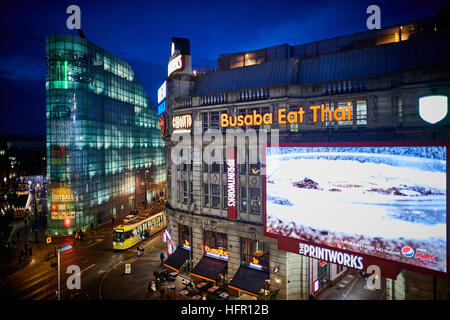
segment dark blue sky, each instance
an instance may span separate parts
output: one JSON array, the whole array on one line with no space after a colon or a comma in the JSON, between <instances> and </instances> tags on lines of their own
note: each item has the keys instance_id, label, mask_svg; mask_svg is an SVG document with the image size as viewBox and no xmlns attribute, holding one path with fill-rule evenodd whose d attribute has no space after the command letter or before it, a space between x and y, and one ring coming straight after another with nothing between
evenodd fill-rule
<instances>
[{"instance_id":1,"label":"dark blue sky","mask_svg":"<svg viewBox=\"0 0 450 320\"><path fill-rule=\"evenodd\" d=\"M218 54L258 49L284 43L294 45L366 30L366 8L373 3L381 7L381 27L436 15L438 9L448 7L448 1L429 0L425 1L303 1L299 0L293 1L178 1L174 0L156 1L119 0L97 1L56 0L52 1L18 1L1 3L0 17L0 134L45 134L45 35L58 33L78 34L66 28L66 5L75 4L81 8L81 25L86 38L128 62L132 67L153 103L156 103L156 91L167 75L167 63L170 53L170 40L172 36L189 38L191 42L191 52L194 68L205 66L216 67Z\"/></svg>"}]
</instances>

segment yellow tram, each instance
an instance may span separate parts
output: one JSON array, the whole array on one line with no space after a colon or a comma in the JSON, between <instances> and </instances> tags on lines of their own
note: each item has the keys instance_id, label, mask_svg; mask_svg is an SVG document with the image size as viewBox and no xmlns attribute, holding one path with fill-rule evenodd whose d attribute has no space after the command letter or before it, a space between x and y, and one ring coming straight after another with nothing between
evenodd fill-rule
<instances>
[{"instance_id":1,"label":"yellow tram","mask_svg":"<svg viewBox=\"0 0 450 320\"><path fill-rule=\"evenodd\" d=\"M113 239L113 249L118 250L124 250L129 248L158 232L166 227L166 219L163 211L152 215L148 213L147 214L129 215L124 218L124 223L114 228Z\"/></svg>"}]
</instances>

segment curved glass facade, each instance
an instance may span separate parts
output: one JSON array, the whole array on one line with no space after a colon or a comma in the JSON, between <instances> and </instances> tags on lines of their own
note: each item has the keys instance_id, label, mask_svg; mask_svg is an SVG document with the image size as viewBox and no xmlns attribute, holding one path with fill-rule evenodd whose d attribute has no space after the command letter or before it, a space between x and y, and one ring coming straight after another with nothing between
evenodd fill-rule
<instances>
[{"instance_id":1,"label":"curved glass facade","mask_svg":"<svg viewBox=\"0 0 450 320\"><path fill-rule=\"evenodd\" d=\"M47 160L48 189L48 233L53 234L71 234L76 227L84 230L127 212L137 204L140 196L144 199L144 179L160 185L165 183L165 165L164 142L161 138L156 110L152 105L130 66L125 62L85 39L68 35L51 35L46 38L46 59L47 63L46 82Z\"/></svg>"}]
</instances>

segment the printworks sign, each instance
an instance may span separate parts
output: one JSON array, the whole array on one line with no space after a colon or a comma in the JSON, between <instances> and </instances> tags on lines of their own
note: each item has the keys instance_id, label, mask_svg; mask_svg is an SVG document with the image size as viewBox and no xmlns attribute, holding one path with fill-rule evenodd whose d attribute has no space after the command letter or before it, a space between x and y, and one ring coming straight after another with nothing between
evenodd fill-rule
<instances>
[{"instance_id":1,"label":"the printworks sign","mask_svg":"<svg viewBox=\"0 0 450 320\"><path fill-rule=\"evenodd\" d=\"M270 125L274 123L274 116L272 112L261 114L254 110L253 113L242 115L236 115L232 116L222 112L220 119L220 123L221 127L234 127L247 126ZM334 111L328 108L326 108L324 104L320 105L310 106L309 111L312 115L313 122L340 121L352 121L352 106L350 101L345 108L341 107L335 109ZM278 124L283 124L290 123L288 124L303 123L304 121L304 117L307 112L303 107L299 107L299 109L295 111L289 111L288 113L286 108L282 108L278 109L277 116Z\"/></svg>"}]
</instances>

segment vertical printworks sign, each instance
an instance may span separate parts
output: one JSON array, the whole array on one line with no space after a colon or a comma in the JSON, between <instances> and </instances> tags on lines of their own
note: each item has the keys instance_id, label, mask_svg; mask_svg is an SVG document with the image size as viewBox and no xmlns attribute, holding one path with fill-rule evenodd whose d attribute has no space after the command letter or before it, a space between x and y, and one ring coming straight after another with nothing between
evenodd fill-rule
<instances>
[{"instance_id":1,"label":"vertical printworks sign","mask_svg":"<svg viewBox=\"0 0 450 320\"><path fill-rule=\"evenodd\" d=\"M228 219L232 219L237 220L237 213L236 192L237 188L236 183L236 147L228 147L227 150L227 209L227 215Z\"/></svg>"}]
</instances>

